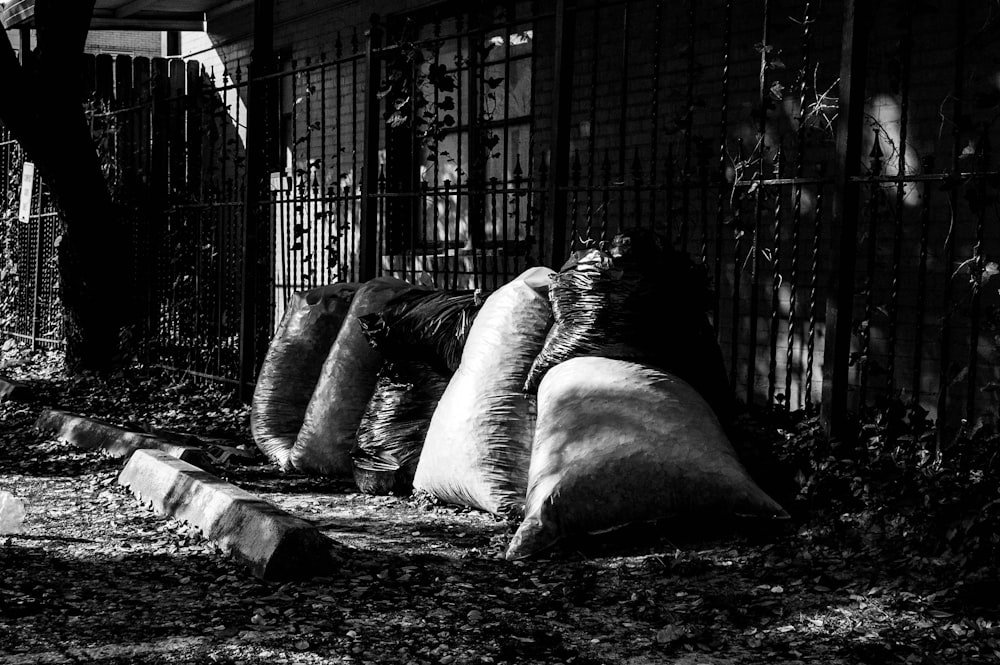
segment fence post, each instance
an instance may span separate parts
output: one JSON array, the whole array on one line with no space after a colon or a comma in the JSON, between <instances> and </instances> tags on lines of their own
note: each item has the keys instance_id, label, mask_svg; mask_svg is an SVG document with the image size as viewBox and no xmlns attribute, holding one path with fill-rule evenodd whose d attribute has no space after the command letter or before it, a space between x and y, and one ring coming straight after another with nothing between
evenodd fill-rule
<instances>
[{"instance_id":1,"label":"fence post","mask_svg":"<svg viewBox=\"0 0 1000 665\"><path fill-rule=\"evenodd\" d=\"M570 123L573 92L573 75L575 36L575 0L557 0L555 18L555 97L553 105L553 129L555 133L552 158L552 177L550 183L550 198L553 204L551 266L557 270L565 259L567 247L567 204L570 166Z\"/></svg>"},{"instance_id":2,"label":"fence post","mask_svg":"<svg viewBox=\"0 0 1000 665\"><path fill-rule=\"evenodd\" d=\"M261 252L261 247L268 248L267 239L261 244L260 231L268 227L266 198L268 185L266 87L270 83L265 77L270 71L273 60L273 14L274 0L254 0L254 39L249 68L246 146L246 179L244 211L239 385L238 394L241 401L247 401L252 392L252 385L261 353L258 334L269 315L267 311L268 297L261 303L261 295L267 284L267 277L261 273L270 267Z\"/></svg>"},{"instance_id":3,"label":"fence post","mask_svg":"<svg viewBox=\"0 0 1000 665\"><path fill-rule=\"evenodd\" d=\"M860 184L856 178L860 175L863 131L868 41L872 16L872 0L847 0L844 5L838 121L836 137L836 184L833 194L832 210L833 228L829 261L830 288L827 293L825 346L823 364L823 383L821 416L825 429L830 436L843 436L847 429L848 402L847 398L855 279L858 220L860 208Z\"/></svg>"},{"instance_id":4,"label":"fence post","mask_svg":"<svg viewBox=\"0 0 1000 665\"><path fill-rule=\"evenodd\" d=\"M378 274L377 258L378 224L377 204L379 168L380 102L378 95L381 71L381 63L379 51L382 46L382 30L377 13L371 15L371 26L367 34L366 80L364 112L365 116L364 133L364 161L363 165L359 264L359 278L363 282L373 278Z\"/></svg>"}]
</instances>

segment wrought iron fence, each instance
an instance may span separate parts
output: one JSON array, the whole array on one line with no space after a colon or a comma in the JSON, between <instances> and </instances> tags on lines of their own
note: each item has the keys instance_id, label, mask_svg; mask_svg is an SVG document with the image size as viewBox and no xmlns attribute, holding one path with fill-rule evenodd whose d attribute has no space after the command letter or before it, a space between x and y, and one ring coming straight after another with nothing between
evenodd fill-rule
<instances>
[{"instance_id":1,"label":"wrought iron fence","mask_svg":"<svg viewBox=\"0 0 1000 665\"><path fill-rule=\"evenodd\" d=\"M37 347L57 347L62 344L63 332L62 311L58 297L56 255L58 241L63 231L62 223L41 181L32 170L26 172L23 151L4 129L0 127L0 167L5 175L4 198L0 207L0 241L3 263L0 267L0 333ZM22 211L21 196L22 186L28 187L27 208Z\"/></svg>"},{"instance_id":2,"label":"wrought iron fence","mask_svg":"<svg viewBox=\"0 0 1000 665\"><path fill-rule=\"evenodd\" d=\"M466 7L453 4L390 16L330 38L327 52L296 52L252 70L238 60L212 70L195 62L99 57L92 61L96 133L103 137L119 198L137 211L138 264L149 288L146 338L154 361L231 381L252 381L245 358L258 359L292 292L328 282L389 274L446 288L495 288L531 264L558 266L569 252L635 225L655 228L704 266L717 291L712 315L739 398L785 410L823 406L837 418L891 396L922 406L943 423L995 414L997 308L997 172L990 144L996 141L998 98L988 61L1000 51L991 2L963 0L959 13L948 3L886 2L867 16L871 3L776 0L665 3L661 0L558 0Z\"/></svg>"}]
</instances>

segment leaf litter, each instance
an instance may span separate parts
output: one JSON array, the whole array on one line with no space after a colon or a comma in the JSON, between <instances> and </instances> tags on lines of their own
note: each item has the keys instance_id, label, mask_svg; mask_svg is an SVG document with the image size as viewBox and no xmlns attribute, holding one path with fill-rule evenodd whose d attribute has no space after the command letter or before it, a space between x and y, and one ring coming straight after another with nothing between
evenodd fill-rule
<instances>
[{"instance_id":1,"label":"leaf litter","mask_svg":"<svg viewBox=\"0 0 1000 665\"><path fill-rule=\"evenodd\" d=\"M256 455L252 460L230 457L222 476L318 526L324 533L354 548L351 560L331 577L281 584L258 581L188 525L153 514L115 482L123 462L73 448L32 429L39 410L51 405L135 428L161 428L208 438L251 453L246 408L220 389L167 376L126 373L107 385L92 378L68 379L59 375L55 354L35 353L2 370L33 387L32 402L0 402L0 487L24 499L28 513L22 534L0 537L0 665L39 663L295 663L489 665L532 663L639 665L658 663L990 663L1000 659L1000 612L984 603L969 605L962 581L950 578L946 566L908 561L889 551L876 555L840 540L821 524L801 524L780 534L739 533L685 541L661 529L632 529L572 544L539 560L511 563L501 559L512 526L485 514L440 504L423 497L376 497L359 494L349 482L278 473Z\"/></svg>"}]
</instances>

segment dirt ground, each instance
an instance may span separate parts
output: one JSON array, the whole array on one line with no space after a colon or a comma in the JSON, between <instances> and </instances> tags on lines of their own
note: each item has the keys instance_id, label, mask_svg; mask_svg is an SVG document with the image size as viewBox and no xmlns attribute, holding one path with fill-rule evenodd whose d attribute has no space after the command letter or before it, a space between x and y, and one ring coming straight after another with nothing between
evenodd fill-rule
<instances>
[{"instance_id":1,"label":"dirt ground","mask_svg":"<svg viewBox=\"0 0 1000 665\"><path fill-rule=\"evenodd\" d=\"M34 431L32 424L43 406L59 407L129 426L163 427L247 445L246 408L214 389L162 377L121 376L110 384L61 378L45 354L9 358L2 372L33 385L32 401L0 403L0 487L24 499L28 513L23 534L0 537L0 665L47 663L222 663L483 664L560 663L625 665L755 663L1000 663L1000 616L991 587L970 588L930 563L917 574L898 559L862 555L837 538L835 525L799 523L766 538L750 533L700 540L680 539L666 528L641 528L591 541L573 543L536 561L512 563L502 559L511 527L482 513L436 504L421 498L372 497L358 493L351 483L280 474L262 462L226 468L226 479L319 526L326 535L352 548L349 563L329 577L287 584L259 582L189 526L154 514L115 482L124 462L76 449Z\"/></svg>"}]
</instances>

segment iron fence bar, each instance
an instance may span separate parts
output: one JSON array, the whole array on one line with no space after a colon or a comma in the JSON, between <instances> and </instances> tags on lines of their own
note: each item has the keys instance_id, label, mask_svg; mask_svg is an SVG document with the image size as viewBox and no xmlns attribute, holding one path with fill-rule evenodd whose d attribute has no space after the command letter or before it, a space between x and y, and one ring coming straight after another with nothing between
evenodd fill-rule
<instances>
[{"instance_id":1,"label":"iron fence bar","mask_svg":"<svg viewBox=\"0 0 1000 665\"><path fill-rule=\"evenodd\" d=\"M420 206L421 228L422 247L421 266L421 271L426 272L427 266L428 244L427 246L428 228L428 196L429 188L428 183L424 180L420 180ZM414 269L416 272L416 257L414 257ZM436 274L432 273L432 278L436 282Z\"/></svg>"},{"instance_id":2,"label":"iron fence bar","mask_svg":"<svg viewBox=\"0 0 1000 665\"><path fill-rule=\"evenodd\" d=\"M673 206L675 182L674 171L675 164L673 142L667 145L667 152L664 165L664 193L666 212L666 227L669 240L672 245L675 241L673 236L674 218L674 210Z\"/></svg>"},{"instance_id":3,"label":"iron fence bar","mask_svg":"<svg viewBox=\"0 0 1000 665\"><path fill-rule=\"evenodd\" d=\"M695 0L688 0L685 10L687 21L688 34L686 68L685 111L683 118L683 146L682 179L687 180L691 174L691 160L692 154L695 63L695 45L696 41L695 28ZM691 192L689 187L681 187L680 247L686 254L688 247L690 218Z\"/></svg>"},{"instance_id":4,"label":"iron fence bar","mask_svg":"<svg viewBox=\"0 0 1000 665\"><path fill-rule=\"evenodd\" d=\"M754 195L753 234L748 259L750 263L750 286L748 330L749 360L747 365L746 390L746 400L748 405L753 404L755 392L757 345L757 335L759 324L760 272L760 248L765 189L759 186ZM760 149L763 160L764 146L761 138Z\"/></svg>"},{"instance_id":5,"label":"iron fence bar","mask_svg":"<svg viewBox=\"0 0 1000 665\"><path fill-rule=\"evenodd\" d=\"M793 190L792 235L789 304L786 326L786 343L785 410L791 410L792 371L794 358L795 332L800 254L800 245L802 218L802 184L796 184ZM807 0L804 7L800 48L802 52L799 73L799 92L796 134L796 161L794 177L799 178L803 177L805 156L805 138L806 96L808 87L807 78L811 65L812 31L811 3Z\"/></svg>"},{"instance_id":6,"label":"iron fence bar","mask_svg":"<svg viewBox=\"0 0 1000 665\"><path fill-rule=\"evenodd\" d=\"M776 192L773 212L773 231L771 260L772 266L771 305L771 314L769 348L768 391L768 406L773 407L776 393L777 373L777 351L780 305L780 289L782 281L780 268L781 250L781 229L783 212L781 202L781 193L780 189ZM780 177L783 155L780 143L776 149L774 164L775 173Z\"/></svg>"},{"instance_id":7,"label":"iron fence bar","mask_svg":"<svg viewBox=\"0 0 1000 665\"><path fill-rule=\"evenodd\" d=\"M363 194L358 185L357 147L359 131L358 96L357 84L358 78L358 59L351 59L351 79L352 139L353 147L351 151L351 172L352 182L344 184L346 194L346 187L352 187L355 194ZM345 214L347 210L347 206L350 202L350 218L352 222L352 228L350 236L351 260L351 280L361 280L358 243L359 244L361 229L359 225L358 211L356 205L359 201L349 200L345 197ZM356 28L352 32L351 44L352 52L358 53L360 49L360 42ZM365 62L367 70L375 66L377 72L380 67L370 59ZM360 202L362 208L366 204L362 198Z\"/></svg>"},{"instance_id":8,"label":"iron fence bar","mask_svg":"<svg viewBox=\"0 0 1000 665\"><path fill-rule=\"evenodd\" d=\"M336 250L335 217L331 212L328 198L318 203L320 215L317 224L322 239L318 245L317 260L318 269L323 271L324 278L320 284L339 279L339 266L337 275L331 274L331 258ZM318 190L325 195L328 191L329 168L327 150L327 136L326 125L328 117L327 100L327 76L320 75L320 122L321 136L319 140L320 144L320 165L318 169ZM327 65L325 53L320 53L320 64ZM339 114L340 97L338 95L336 108ZM338 117L337 125L341 124ZM339 30L337 34L339 40Z\"/></svg>"},{"instance_id":9,"label":"iron fence bar","mask_svg":"<svg viewBox=\"0 0 1000 665\"><path fill-rule=\"evenodd\" d=\"M581 237L579 233L578 222L578 194L580 191L581 165L578 151L574 151L574 155L571 167L571 185L565 189L570 198L569 207L569 224L572 232L568 241L568 252L571 253L576 247L577 240Z\"/></svg>"},{"instance_id":10,"label":"iron fence bar","mask_svg":"<svg viewBox=\"0 0 1000 665\"><path fill-rule=\"evenodd\" d=\"M452 271L450 257L449 230L448 220L450 216L449 211L451 200L450 189L451 183L450 179L445 178L443 182L444 184L444 201L443 212L444 246L443 250L444 260L444 280L445 288L456 288L454 282L457 281L457 266L456 271ZM449 276L452 277L453 283L449 284Z\"/></svg>"},{"instance_id":11,"label":"iron fence bar","mask_svg":"<svg viewBox=\"0 0 1000 665\"><path fill-rule=\"evenodd\" d=\"M730 384L735 392L737 384L739 356L740 318L742 271L740 255L741 243L744 232L742 224L742 195L737 196L734 191L733 196L733 222L735 231L733 271L732 316L732 329L730 355ZM744 152L742 138L737 137L737 161L742 162Z\"/></svg>"},{"instance_id":12,"label":"iron fence bar","mask_svg":"<svg viewBox=\"0 0 1000 665\"><path fill-rule=\"evenodd\" d=\"M854 274L856 267L856 243L860 199L859 184L852 178L859 174L861 163L861 144L864 115L865 78L867 71L867 52L872 13L872 0L847 0L844 4L840 80L836 140L836 185L833 191L833 230L829 255L831 283L826 302L826 342L824 356L823 391L821 415L828 435L840 437L848 433L848 365L851 342L851 325L854 291Z\"/></svg>"},{"instance_id":13,"label":"iron fence bar","mask_svg":"<svg viewBox=\"0 0 1000 665\"><path fill-rule=\"evenodd\" d=\"M515 249L520 245L520 237L521 211L520 204L521 198L518 194L513 196L513 207L514 223L513 227L514 237L514 245ZM523 171L520 160L520 156L517 156L513 172L513 180L515 189L519 187L522 183ZM528 196L525 197L526 205L526 209L530 211L530 206L528 203ZM520 267L515 264L515 272L519 271ZM505 233L507 228L505 224Z\"/></svg>"},{"instance_id":14,"label":"iron fence bar","mask_svg":"<svg viewBox=\"0 0 1000 665\"><path fill-rule=\"evenodd\" d=\"M634 197L634 218L637 224L641 226L642 213L642 208L641 197L643 176L638 151L636 147L631 169L632 174Z\"/></svg>"},{"instance_id":15,"label":"iron fence bar","mask_svg":"<svg viewBox=\"0 0 1000 665\"><path fill-rule=\"evenodd\" d=\"M387 188L387 182L383 166L380 166L377 182L377 191L379 195L375 201L376 214L374 230L376 235L376 260L375 265L376 275L383 274L386 254L389 253L389 263L388 270L391 275L393 271L392 257L387 246L387 238L388 226L386 218L386 211L388 207L386 203L387 197L384 196Z\"/></svg>"},{"instance_id":16,"label":"iron fence bar","mask_svg":"<svg viewBox=\"0 0 1000 665\"><path fill-rule=\"evenodd\" d=\"M979 348L981 325L982 281L985 257L983 251L985 236L987 205L986 206L987 182L981 179L979 183L979 192L978 201L979 209L976 228L973 262L970 266L970 282L971 290L970 315L971 319L966 401L966 417L969 422L974 422L975 416L978 379ZM989 125L984 122L981 136L977 146L977 163L984 168L989 160L990 148L988 140L989 136Z\"/></svg>"},{"instance_id":17,"label":"iron fence bar","mask_svg":"<svg viewBox=\"0 0 1000 665\"><path fill-rule=\"evenodd\" d=\"M914 349L914 375L912 387L912 398L917 401L922 393L921 386L921 379L923 355L923 347L925 326L928 256L931 205L932 188L926 182L923 188L920 218L920 240L919 259L917 277L917 306ZM928 171L933 170L934 156L926 156L923 161L923 170Z\"/></svg>"},{"instance_id":18,"label":"iron fence bar","mask_svg":"<svg viewBox=\"0 0 1000 665\"><path fill-rule=\"evenodd\" d=\"M817 191L814 210L812 255L810 268L808 334L805 385L805 404L807 409L812 408L812 385L813 381L816 328L818 317L818 290L820 262L821 232L822 228L824 195L821 187ZM825 167L821 164L816 167L821 173Z\"/></svg>"},{"instance_id":19,"label":"iron fence bar","mask_svg":"<svg viewBox=\"0 0 1000 665\"><path fill-rule=\"evenodd\" d=\"M597 103L598 97L597 88L599 73L599 65L601 28L600 17L601 3L595 3L592 8L593 13L592 30L590 37L590 45L593 50L591 57L589 96L589 124L590 129L588 139L588 186L593 188L595 181L597 151L596 147L597 127ZM593 205L591 200L591 209Z\"/></svg>"},{"instance_id":20,"label":"iron fence bar","mask_svg":"<svg viewBox=\"0 0 1000 665\"><path fill-rule=\"evenodd\" d=\"M493 239L496 244L498 236L497 229L497 215L498 209L497 194L495 186L497 180L494 176L491 180L494 187L490 195L491 211L491 216ZM494 289L499 280L499 254L494 251L492 271ZM486 247L484 243L483 251L484 257L484 265L486 262ZM486 264L483 269L487 269Z\"/></svg>"},{"instance_id":21,"label":"iron fence bar","mask_svg":"<svg viewBox=\"0 0 1000 665\"><path fill-rule=\"evenodd\" d=\"M466 127L470 134L475 131L473 124L473 113L474 105L469 106L463 94L462 61L456 55L456 78L455 95L456 105L456 126L462 127L463 105L467 106L467 112L468 118ZM462 199L463 181L461 165L463 165L463 138L459 136L456 148L458 169L456 169L454 182L456 193L455 204L455 238L457 243L460 239L460 222L462 214ZM459 13L456 20L459 35L456 39L456 52L460 54L462 50L462 35L466 34L463 27L464 13ZM455 256L456 265L453 275L456 280L459 271L457 250ZM472 69L468 68L468 76L471 86ZM465 158L471 163L472 159L468 154ZM447 216L444 224L448 224Z\"/></svg>"},{"instance_id":22,"label":"iron fence bar","mask_svg":"<svg viewBox=\"0 0 1000 665\"><path fill-rule=\"evenodd\" d=\"M553 159L550 196L553 208L552 225L552 244L550 264L557 267L565 260L563 253L567 242L566 197L561 195L560 188L567 185L570 173L570 126L572 103L575 39L575 20L576 0L557 0L555 16L555 64L554 79L556 83L553 104L553 125L555 133L552 149Z\"/></svg>"},{"instance_id":23,"label":"iron fence bar","mask_svg":"<svg viewBox=\"0 0 1000 665\"><path fill-rule=\"evenodd\" d=\"M630 13L631 3L626 2L621 6L622 16L622 35L620 57L621 66L618 75L620 82L619 108L621 109L619 116L618 131L618 174L623 184L627 182L627 117L630 65L629 53L631 45L629 40L630 28ZM619 227L624 223L626 212L626 205L625 196L619 198Z\"/></svg>"},{"instance_id":24,"label":"iron fence bar","mask_svg":"<svg viewBox=\"0 0 1000 665\"><path fill-rule=\"evenodd\" d=\"M511 39L512 33L509 25L504 27L503 33L504 37L504 103L503 116L505 120L510 118L510 106L511 90L510 86L511 74ZM510 142L510 125L506 121L503 127L502 174L504 182L508 182ZM504 195L501 215L504 247L507 248L508 218L508 197ZM505 255L503 273L506 278L508 275L507 260ZM497 286L495 271L494 290ZM496 239L496 231L494 222L494 239ZM494 182L494 191L498 183ZM532 115L535 110L532 106ZM496 258L494 260L496 267Z\"/></svg>"},{"instance_id":25,"label":"iron fence bar","mask_svg":"<svg viewBox=\"0 0 1000 665\"><path fill-rule=\"evenodd\" d=\"M898 314L900 294L902 247L904 226L903 211L905 192L905 183L901 181L896 184L896 192L894 224L892 276L888 314L887 365L887 389L890 394L894 392L896 383L895 376ZM913 28L912 3L906 3L904 11L905 30L900 49L900 123L898 147L898 161L897 174L904 178L906 173L906 157L908 133L908 119L910 100L910 78Z\"/></svg>"},{"instance_id":26,"label":"iron fence bar","mask_svg":"<svg viewBox=\"0 0 1000 665\"><path fill-rule=\"evenodd\" d=\"M706 151L699 149L698 164L697 170L703 186L699 187L700 195L699 205L700 209L699 214L701 233L701 241L700 252L701 264L705 269L707 275L708 247L709 243L708 230L709 205L708 201L709 197L709 191L708 182L709 174Z\"/></svg>"},{"instance_id":27,"label":"iron fence bar","mask_svg":"<svg viewBox=\"0 0 1000 665\"><path fill-rule=\"evenodd\" d=\"M874 301L877 266L878 224L879 220L881 187L873 182L870 186L870 193L867 205L868 227L864 317L861 329L861 346L859 360L856 366L859 380L859 408L863 409L867 404L868 383L872 374L873 359L871 355L872 321L875 311ZM877 129L873 129L873 145L870 155L870 168L873 175L881 174L883 166L883 155L880 145L880 140Z\"/></svg>"},{"instance_id":28,"label":"iron fence bar","mask_svg":"<svg viewBox=\"0 0 1000 665\"><path fill-rule=\"evenodd\" d=\"M439 194L436 187L435 187L431 201L433 232L433 242L436 253L438 247L440 247L439 215L438 202ZM434 266L434 271L433 276L436 284L440 274L440 266L435 259ZM435 186L437 183L437 174L435 174ZM435 165L435 172L437 167Z\"/></svg>"},{"instance_id":29,"label":"iron fence bar","mask_svg":"<svg viewBox=\"0 0 1000 665\"><path fill-rule=\"evenodd\" d=\"M315 213L319 192L317 188L316 175L312 162L313 156L312 104L312 80L309 71L296 75L305 78L304 104L305 126L304 144L305 150L303 170L304 188L312 193L313 199L303 204L305 212L302 223L309 222L307 233L309 256L303 256L303 263L309 271L311 280L303 280L308 285L316 286L320 284L318 272L319 246L322 236ZM308 56L305 60L307 67L312 61Z\"/></svg>"},{"instance_id":30,"label":"iron fence bar","mask_svg":"<svg viewBox=\"0 0 1000 665\"><path fill-rule=\"evenodd\" d=\"M544 151L540 156L540 162L538 168L539 186L542 190L539 199L539 205L535 206L533 212L537 217L526 232L526 237L531 237L532 241L528 244L533 244L537 247L542 247L537 239L540 237L544 238L546 234L545 229L546 225L545 212L549 203L550 188L548 182L549 178L548 174L549 170ZM529 220L533 214L529 211Z\"/></svg>"},{"instance_id":31,"label":"iron fence bar","mask_svg":"<svg viewBox=\"0 0 1000 665\"><path fill-rule=\"evenodd\" d=\"M723 238L725 219L726 186L727 182L726 169L728 161L727 139L728 135L730 68L732 45L733 0L726 0L723 28L723 54L719 127L718 150L718 189L716 203L716 217L715 278L716 296L713 308L713 324L716 330L716 334L720 335L722 266L723 258Z\"/></svg>"},{"instance_id":32,"label":"iron fence bar","mask_svg":"<svg viewBox=\"0 0 1000 665\"><path fill-rule=\"evenodd\" d=\"M660 64L662 41L661 29L662 19L662 0L656 0L654 9L653 30L653 45L650 102L650 173L650 184L656 184L656 166L658 162L659 122ZM651 226L655 228L656 212L656 198L655 194L650 197L650 214ZM626 111L624 107L620 110L624 115Z\"/></svg>"},{"instance_id":33,"label":"iron fence bar","mask_svg":"<svg viewBox=\"0 0 1000 665\"><path fill-rule=\"evenodd\" d=\"M340 103L344 100L342 86L343 72L341 59L343 55L343 42L341 33L338 29L334 44L335 54L335 94L338 101L336 122L334 124L335 128L336 170L332 175L337 185L331 185L334 193L334 204L333 229L336 234L337 268L338 279L342 281L350 281L350 275L345 272L344 265L344 258L347 249L344 235L347 216L345 207L344 216L342 220L340 201L342 178L341 160L343 155L342 134L342 124ZM356 84L356 78L351 81Z\"/></svg>"},{"instance_id":34,"label":"iron fence bar","mask_svg":"<svg viewBox=\"0 0 1000 665\"><path fill-rule=\"evenodd\" d=\"M382 65L379 53L383 30L378 15L372 14L368 38L367 68L365 86L365 96L364 173L362 179L362 203L360 237L359 277L360 281L368 281L381 272L378 262L378 228L379 224L377 202L373 194L378 193L379 164L380 106L378 91Z\"/></svg>"},{"instance_id":35,"label":"iron fence bar","mask_svg":"<svg viewBox=\"0 0 1000 665\"><path fill-rule=\"evenodd\" d=\"M483 35L480 18L477 11L469 11L470 34L467 39L468 54L466 58L468 73L468 83L469 153L468 160L470 167L465 183L470 189L485 188L484 172L486 164L484 151L483 98L485 67L481 57L481 45L483 41ZM485 196L469 196L467 203L469 234L472 247L472 267L474 288L481 288L480 278L485 279L485 256L481 257L480 250L486 235L486 205Z\"/></svg>"},{"instance_id":36,"label":"iron fence bar","mask_svg":"<svg viewBox=\"0 0 1000 665\"><path fill-rule=\"evenodd\" d=\"M761 231L764 209L765 188L759 182L754 199L754 223L751 266L751 290L749 316L749 361L747 366L746 399L748 406L754 402L756 371L757 341L760 289L760 253ZM762 30L760 62L758 77L758 93L759 115L757 131L759 137L757 147L759 164L757 172L757 180L763 180L767 146L766 141L768 92L767 82L770 17L770 0L764 0L762 8Z\"/></svg>"},{"instance_id":37,"label":"iron fence bar","mask_svg":"<svg viewBox=\"0 0 1000 665\"><path fill-rule=\"evenodd\" d=\"M954 269L956 257L956 239L958 216L958 187L954 186L949 192L949 205L950 213L949 228L945 238L944 253L946 260L943 305L944 311L941 325L939 387L936 424L937 444L939 450L943 442L947 408L951 350L951 327L953 300L953 281L951 273ZM955 34L954 87L952 99L952 134L953 170L958 172L962 147L962 137L959 122L964 112L965 44L966 25L965 16L967 5L966 0L958 0L955 16L956 23Z\"/></svg>"}]
</instances>

